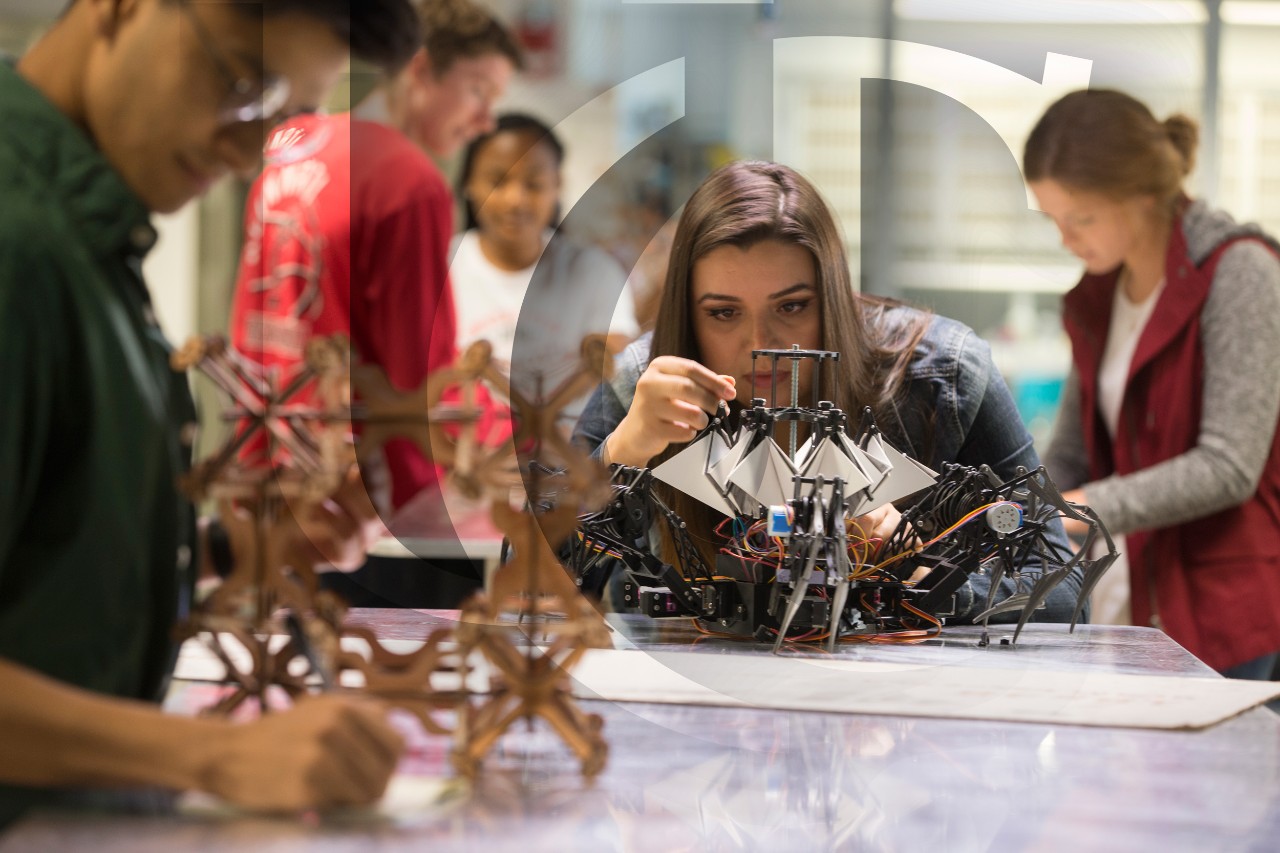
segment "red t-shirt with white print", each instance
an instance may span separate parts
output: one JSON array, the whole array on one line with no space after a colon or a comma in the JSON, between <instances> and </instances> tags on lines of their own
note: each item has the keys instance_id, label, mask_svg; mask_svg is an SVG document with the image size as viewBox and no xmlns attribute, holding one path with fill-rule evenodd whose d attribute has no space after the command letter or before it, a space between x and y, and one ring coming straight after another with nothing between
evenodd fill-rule
<instances>
[{"instance_id":1,"label":"red t-shirt with white print","mask_svg":"<svg viewBox=\"0 0 1280 853\"><path fill-rule=\"evenodd\" d=\"M232 343L246 356L287 376L301 364L306 343L311 337L347 333L357 360L379 364L395 387L405 391L419 387L429 372L448 365L455 356L455 312L448 280L448 248L452 227L452 197L446 181L427 155L400 133L384 125L343 116L300 116L275 131L267 143L267 165L250 192L245 217L245 238L232 312ZM395 439L385 448L392 481L392 503L397 508L439 477L439 470L412 443Z\"/></svg>"}]
</instances>

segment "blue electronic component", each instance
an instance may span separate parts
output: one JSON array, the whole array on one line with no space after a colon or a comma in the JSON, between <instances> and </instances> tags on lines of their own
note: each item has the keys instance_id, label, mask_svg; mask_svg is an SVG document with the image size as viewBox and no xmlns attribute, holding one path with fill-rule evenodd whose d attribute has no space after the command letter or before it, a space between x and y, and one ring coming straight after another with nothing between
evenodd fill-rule
<instances>
[{"instance_id":1,"label":"blue electronic component","mask_svg":"<svg viewBox=\"0 0 1280 853\"><path fill-rule=\"evenodd\" d=\"M786 506L769 506L767 521L767 533L772 538L789 538L792 528L790 512Z\"/></svg>"}]
</instances>

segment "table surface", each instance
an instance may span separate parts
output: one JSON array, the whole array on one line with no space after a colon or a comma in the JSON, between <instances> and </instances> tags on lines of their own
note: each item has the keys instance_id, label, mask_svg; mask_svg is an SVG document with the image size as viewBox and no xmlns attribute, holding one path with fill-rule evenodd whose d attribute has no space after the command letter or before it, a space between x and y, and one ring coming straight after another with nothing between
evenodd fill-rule
<instances>
[{"instance_id":1,"label":"table surface","mask_svg":"<svg viewBox=\"0 0 1280 853\"><path fill-rule=\"evenodd\" d=\"M241 817L233 819L46 814L29 817L0 839L0 850L55 849L131 850L319 849L536 850L990 850L1275 850L1280 842L1280 715L1259 707L1204 731L1180 732L725 708L584 702L588 710L603 714L611 759L594 784L584 784L568 751L544 726L507 736L487 761L481 781L451 806L397 821L359 824ZM1072 635L1062 626L1028 626L1016 646L978 646L980 628L947 628L940 638L918 646L851 646L837 650L839 658L959 666L1173 675L1197 678L1219 677L1156 629L1083 626ZM612 617L621 645L702 654L764 654L767 647L701 635L687 620L658 622L641 617ZM384 638L417 639L456 616L448 612L363 610L353 612L354 620L376 625ZM401 771L413 774L448 775L447 739L423 737L410 750Z\"/></svg>"}]
</instances>

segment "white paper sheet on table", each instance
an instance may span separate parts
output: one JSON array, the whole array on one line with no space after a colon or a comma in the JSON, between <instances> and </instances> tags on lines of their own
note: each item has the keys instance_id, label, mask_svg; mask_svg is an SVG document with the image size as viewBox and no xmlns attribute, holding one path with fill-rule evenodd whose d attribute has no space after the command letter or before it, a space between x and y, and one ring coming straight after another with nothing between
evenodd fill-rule
<instances>
[{"instance_id":1,"label":"white paper sheet on table","mask_svg":"<svg viewBox=\"0 0 1280 853\"><path fill-rule=\"evenodd\" d=\"M324 825L330 828L369 825L400 825L411 826L440 818L456 807L464 804L472 786L464 779L450 776L426 776L396 773L390 779L382 797L370 806L345 808L327 811L324 816ZM265 829L288 830L288 818L270 818L238 807L210 794L198 791L189 791L182 794L177 801L176 810L179 815L204 819L272 821ZM255 837L256 846L263 842L263 834ZM283 849L296 849L292 843ZM268 845L274 849L281 849L278 845Z\"/></svg>"},{"instance_id":2,"label":"white paper sheet on table","mask_svg":"<svg viewBox=\"0 0 1280 853\"><path fill-rule=\"evenodd\" d=\"M225 667L213 652L197 637L185 642L180 648L174 671L174 678L180 680L219 682L225 679ZM486 693L490 672L488 664L481 656L474 656L467 680L471 690ZM418 640L382 639L381 644L386 651L398 654L407 654L417 651L424 643ZM227 640L224 645L230 660L244 671L251 663L249 652L233 640ZM431 683L438 690L454 690L461 686L457 672L444 671L433 674ZM340 644L344 650L367 657L369 648L365 641L356 637L343 637ZM349 669L340 675L341 687L358 688L364 685L363 674ZM289 638L282 635L273 635L268 647L273 651L283 648Z\"/></svg>"},{"instance_id":3,"label":"white paper sheet on table","mask_svg":"<svg viewBox=\"0 0 1280 853\"><path fill-rule=\"evenodd\" d=\"M580 698L616 701L767 708L771 709L1159 729L1204 728L1280 696L1280 682L1091 672L1083 670L1033 670L785 657L750 654L715 654L614 650L590 650L572 672L575 692ZM221 665L198 641L185 643L174 676L182 680L221 679ZM486 692L489 671L477 660L469 682L472 690ZM383 641L391 651L407 652L422 645L418 641ZM438 689L457 689L457 676L449 672L436 675ZM358 687L359 673L347 673L343 686ZM343 645L355 651L362 642L346 637Z\"/></svg>"},{"instance_id":4,"label":"white paper sheet on table","mask_svg":"<svg viewBox=\"0 0 1280 853\"><path fill-rule=\"evenodd\" d=\"M990 669L944 665L914 665L832 659L806 659L766 656L592 649L572 672L577 696L615 701L728 706L810 711L1162 729L1205 728L1280 695L1280 683L1208 678L1133 675L1082 671Z\"/></svg>"}]
</instances>

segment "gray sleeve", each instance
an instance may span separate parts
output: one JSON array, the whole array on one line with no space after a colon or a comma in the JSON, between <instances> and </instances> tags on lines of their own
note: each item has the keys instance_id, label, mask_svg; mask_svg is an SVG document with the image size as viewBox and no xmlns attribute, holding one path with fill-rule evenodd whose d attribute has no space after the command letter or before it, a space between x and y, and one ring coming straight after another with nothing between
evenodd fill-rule
<instances>
[{"instance_id":1,"label":"gray sleeve","mask_svg":"<svg viewBox=\"0 0 1280 853\"><path fill-rule=\"evenodd\" d=\"M1080 386L1078 373L1073 366L1066 379L1051 438L1042 460L1050 477L1059 490L1065 491L1079 487L1087 481L1089 470L1087 454L1085 449L1080 409Z\"/></svg>"},{"instance_id":2,"label":"gray sleeve","mask_svg":"<svg viewBox=\"0 0 1280 853\"><path fill-rule=\"evenodd\" d=\"M1201 319L1204 366L1203 408L1197 445L1185 453L1154 466L1126 476L1115 476L1085 485L1087 503L1097 511L1114 534L1166 526L1199 518L1239 504L1254 494L1270 450L1280 408L1280 384L1274 373L1280 361L1280 262L1263 247L1251 242L1233 246L1222 255Z\"/></svg>"}]
</instances>

